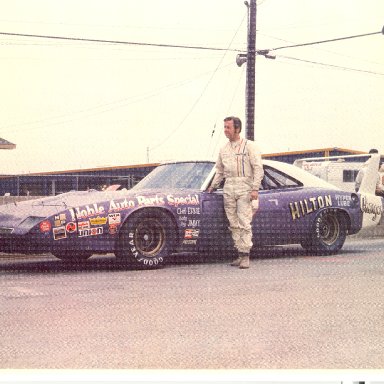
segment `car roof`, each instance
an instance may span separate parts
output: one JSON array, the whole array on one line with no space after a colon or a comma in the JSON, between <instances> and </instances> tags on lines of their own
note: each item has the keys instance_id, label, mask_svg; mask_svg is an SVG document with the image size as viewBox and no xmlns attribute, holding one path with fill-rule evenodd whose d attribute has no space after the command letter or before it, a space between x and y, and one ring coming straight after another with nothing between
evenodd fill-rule
<instances>
[{"instance_id":1,"label":"car roof","mask_svg":"<svg viewBox=\"0 0 384 384\"><path fill-rule=\"evenodd\" d=\"M285 173L299 181L306 187L322 188L339 190L341 189L316 176L298 167L291 164L278 161L274 160L269 160L263 159L262 161L263 165L269 166L274 168L280 171ZM211 163L213 167L215 163L212 159L208 160L200 159L192 159L188 160L172 160L163 162L159 165L173 164L180 163Z\"/></svg>"},{"instance_id":2,"label":"car roof","mask_svg":"<svg viewBox=\"0 0 384 384\"><path fill-rule=\"evenodd\" d=\"M323 188L340 190L341 189L335 186L336 185L331 184L324 180L298 167L291 164L272 160L262 160L264 165L270 166L287 174L301 182L306 187L318 187Z\"/></svg>"}]
</instances>

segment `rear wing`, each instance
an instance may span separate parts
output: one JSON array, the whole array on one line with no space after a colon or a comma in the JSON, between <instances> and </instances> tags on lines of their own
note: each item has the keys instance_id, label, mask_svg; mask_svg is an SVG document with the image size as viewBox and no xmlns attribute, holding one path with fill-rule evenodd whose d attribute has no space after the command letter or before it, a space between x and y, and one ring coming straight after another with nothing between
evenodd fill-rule
<instances>
[{"instance_id":1,"label":"rear wing","mask_svg":"<svg viewBox=\"0 0 384 384\"><path fill-rule=\"evenodd\" d=\"M320 161L329 163L332 160L341 161L338 159L353 158L364 158L365 162L361 164L359 172L356 177L356 180L359 179L359 185L358 192L360 196L360 204L363 215L362 228L367 228L375 226L380 222L383 213L384 201L382 197L376 195L376 187L379 181L379 175L380 155L376 153L372 154L356 155L336 156L300 159L295 161L294 165L304 169L305 162L311 162Z\"/></svg>"},{"instance_id":2,"label":"rear wing","mask_svg":"<svg viewBox=\"0 0 384 384\"><path fill-rule=\"evenodd\" d=\"M365 164L365 171L358 192L361 193L371 193L375 194L376 186L378 179L378 175L380 163L380 154L372 154L370 160L369 158Z\"/></svg>"},{"instance_id":3,"label":"rear wing","mask_svg":"<svg viewBox=\"0 0 384 384\"><path fill-rule=\"evenodd\" d=\"M304 158L295 160L294 165L310 172L312 170L321 167L316 167L316 165L331 166L331 164L351 164L358 163L357 169L361 170L364 167L364 171L360 176L361 178L358 192L371 194L375 194L377 180L380 161L380 155L375 153L376 154L368 154L346 155L322 157ZM357 161L345 161L354 159ZM322 177L317 175L315 176Z\"/></svg>"}]
</instances>

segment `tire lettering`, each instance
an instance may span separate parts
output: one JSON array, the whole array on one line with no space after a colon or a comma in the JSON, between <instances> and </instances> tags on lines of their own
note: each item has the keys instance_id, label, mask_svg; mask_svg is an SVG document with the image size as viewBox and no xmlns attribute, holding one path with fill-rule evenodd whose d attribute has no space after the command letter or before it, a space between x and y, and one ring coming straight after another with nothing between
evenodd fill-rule
<instances>
[{"instance_id":1,"label":"tire lettering","mask_svg":"<svg viewBox=\"0 0 384 384\"><path fill-rule=\"evenodd\" d=\"M147 267L153 267L161 265L165 260L164 256L151 256L144 254L140 252L140 247L137 249L136 244L135 238L137 234L135 221L131 226L131 228L127 228L127 230L124 235L125 239L123 237L123 245L125 250L128 254L125 256L129 261L129 257L133 262L133 259L137 263ZM164 243L158 251L161 254L164 250ZM167 237L166 241L169 241Z\"/></svg>"}]
</instances>

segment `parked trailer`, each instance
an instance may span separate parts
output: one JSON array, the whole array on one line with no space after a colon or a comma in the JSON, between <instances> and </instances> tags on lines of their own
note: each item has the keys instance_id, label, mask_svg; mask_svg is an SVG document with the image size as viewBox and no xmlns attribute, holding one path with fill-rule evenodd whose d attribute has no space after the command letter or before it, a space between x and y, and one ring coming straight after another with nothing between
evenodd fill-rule
<instances>
[{"instance_id":1,"label":"parked trailer","mask_svg":"<svg viewBox=\"0 0 384 384\"><path fill-rule=\"evenodd\" d=\"M345 191L355 192L355 179L360 169L369 157L369 155L347 155L343 156L338 156L322 157L298 159L293 164L330 183ZM381 183L384 185L384 167L381 167L379 171Z\"/></svg>"}]
</instances>

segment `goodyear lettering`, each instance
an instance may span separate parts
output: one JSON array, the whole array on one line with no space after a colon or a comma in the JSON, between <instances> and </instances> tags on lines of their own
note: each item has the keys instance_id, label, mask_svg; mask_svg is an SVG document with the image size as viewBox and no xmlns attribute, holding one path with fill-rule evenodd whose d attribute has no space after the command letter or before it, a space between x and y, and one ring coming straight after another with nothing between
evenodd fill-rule
<instances>
[{"instance_id":1,"label":"goodyear lettering","mask_svg":"<svg viewBox=\"0 0 384 384\"><path fill-rule=\"evenodd\" d=\"M304 199L296 202L289 203L289 206L293 221L295 220L318 210L322 208L332 206L332 200L331 195L312 197L308 199Z\"/></svg>"}]
</instances>

